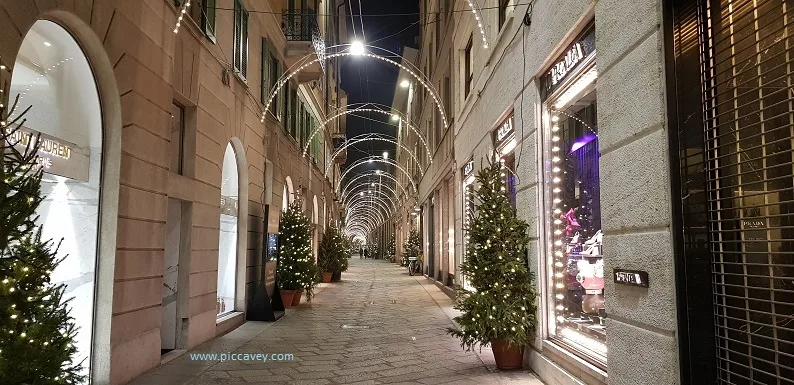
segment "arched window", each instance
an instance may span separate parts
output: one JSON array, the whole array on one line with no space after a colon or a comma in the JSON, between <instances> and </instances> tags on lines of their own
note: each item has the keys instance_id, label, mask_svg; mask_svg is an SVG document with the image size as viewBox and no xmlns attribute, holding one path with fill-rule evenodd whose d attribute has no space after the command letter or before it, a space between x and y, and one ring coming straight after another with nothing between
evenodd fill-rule
<instances>
[{"instance_id":1,"label":"arched window","mask_svg":"<svg viewBox=\"0 0 794 385\"><path fill-rule=\"evenodd\" d=\"M226 147L222 169L221 203L220 225L217 294L217 316L221 317L235 310L236 291L238 238L239 182L238 167L233 146L230 142Z\"/></svg>"},{"instance_id":2,"label":"arched window","mask_svg":"<svg viewBox=\"0 0 794 385\"><path fill-rule=\"evenodd\" d=\"M58 257L66 257L52 274L52 282L66 284L64 299L70 301L71 314L78 329L76 340L77 354L74 361L86 360L82 364L85 371L89 371L91 351L99 232L100 192L102 165L102 113L94 74L82 49L70 33L55 22L40 20L35 22L24 38L14 65L9 95L12 102L19 94L19 104L11 116L17 116L30 105L24 126L18 131L21 146L40 133L42 139L38 162L44 171L41 186L41 193L44 199L37 211L42 229L42 239L63 240L58 251Z\"/></svg>"}]
</instances>

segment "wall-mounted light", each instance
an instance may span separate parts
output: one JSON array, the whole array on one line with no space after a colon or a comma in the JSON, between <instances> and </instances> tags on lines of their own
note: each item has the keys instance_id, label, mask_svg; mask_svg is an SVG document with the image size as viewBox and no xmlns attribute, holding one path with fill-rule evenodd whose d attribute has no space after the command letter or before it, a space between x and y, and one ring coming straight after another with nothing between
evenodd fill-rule
<instances>
[{"instance_id":1,"label":"wall-mounted light","mask_svg":"<svg viewBox=\"0 0 794 385\"><path fill-rule=\"evenodd\" d=\"M400 86L403 88L408 88L410 85L410 81L406 79L405 79L401 81Z\"/></svg>"}]
</instances>

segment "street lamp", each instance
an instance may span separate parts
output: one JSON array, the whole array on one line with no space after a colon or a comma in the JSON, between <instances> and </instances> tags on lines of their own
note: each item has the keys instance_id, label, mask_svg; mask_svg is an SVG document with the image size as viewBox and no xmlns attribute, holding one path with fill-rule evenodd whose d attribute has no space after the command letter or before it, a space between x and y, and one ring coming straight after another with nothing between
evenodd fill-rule
<instances>
[{"instance_id":1,"label":"street lamp","mask_svg":"<svg viewBox=\"0 0 794 385\"><path fill-rule=\"evenodd\" d=\"M360 41L353 41L350 47L350 53L356 56L359 56L364 54L365 50L364 44Z\"/></svg>"}]
</instances>

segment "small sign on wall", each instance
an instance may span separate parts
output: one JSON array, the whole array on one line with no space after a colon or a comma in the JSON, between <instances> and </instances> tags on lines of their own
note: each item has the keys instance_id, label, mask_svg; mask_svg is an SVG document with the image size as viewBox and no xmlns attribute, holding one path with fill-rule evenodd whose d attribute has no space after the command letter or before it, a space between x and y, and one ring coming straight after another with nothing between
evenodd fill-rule
<instances>
[{"instance_id":1,"label":"small sign on wall","mask_svg":"<svg viewBox=\"0 0 794 385\"><path fill-rule=\"evenodd\" d=\"M614 269L614 283L618 284L648 288L649 286L649 282L648 273L644 271L618 269Z\"/></svg>"}]
</instances>

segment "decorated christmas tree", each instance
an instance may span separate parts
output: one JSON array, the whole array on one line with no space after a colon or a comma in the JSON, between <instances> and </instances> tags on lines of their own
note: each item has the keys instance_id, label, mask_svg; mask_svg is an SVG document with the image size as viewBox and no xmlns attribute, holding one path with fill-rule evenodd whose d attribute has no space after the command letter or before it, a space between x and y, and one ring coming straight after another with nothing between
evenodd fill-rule
<instances>
[{"instance_id":1,"label":"decorated christmas tree","mask_svg":"<svg viewBox=\"0 0 794 385\"><path fill-rule=\"evenodd\" d=\"M394 235L392 235L389 240L388 246L387 249L387 254L389 258L393 261L396 256L396 243Z\"/></svg>"},{"instance_id":2,"label":"decorated christmas tree","mask_svg":"<svg viewBox=\"0 0 794 385\"><path fill-rule=\"evenodd\" d=\"M460 329L449 328L448 332L461 340L461 345L469 351L476 345L485 346L495 341L503 341L512 346L522 347L534 339L536 302L536 292L533 273L527 267L526 249L530 240L527 234L528 224L516 217L516 210L511 206L505 191L505 173L508 172L498 160L492 159L487 167L478 172L476 180L479 187L474 196L478 203L476 213L471 216L465 260L459 268L474 289L470 291L459 287L457 291L457 303L455 308L463 313L454 320L460 325Z\"/></svg>"},{"instance_id":3,"label":"decorated christmas tree","mask_svg":"<svg viewBox=\"0 0 794 385\"><path fill-rule=\"evenodd\" d=\"M319 247L318 256L318 266L321 272L329 272L331 273L343 271L347 269L348 260L346 255L347 251L345 248L346 240L339 230L335 226L330 226L325 231Z\"/></svg>"},{"instance_id":4,"label":"decorated christmas tree","mask_svg":"<svg viewBox=\"0 0 794 385\"><path fill-rule=\"evenodd\" d=\"M287 290L306 290L307 299L311 299L313 295L313 290L316 286L318 281L318 269L312 253L311 226L308 217L302 212L300 200L296 199L282 216L280 221L279 264L277 270L277 276L280 288Z\"/></svg>"},{"instance_id":5,"label":"decorated christmas tree","mask_svg":"<svg viewBox=\"0 0 794 385\"><path fill-rule=\"evenodd\" d=\"M77 384L83 382L82 365L73 361L76 351L74 344L77 330L69 313L69 302L63 300L65 284L51 284L51 274L62 260L57 255L58 247L51 241L41 239L41 227L36 224L36 211L42 200L40 193L42 170L38 165L37 151L39 144L39 137L29 141L26 146L21 144L19 130L25 123L23 117L29 108L12 118L8 117L4 104L0 104L2 161L0 171L0 215L3 219L0 225L0 322L0 384ZM18 101L18 96L10 110L14 111Z\"/></svg>"},{"instance_id":6,"label":"decorated christmas tree","mask_svg":"<svg viewBox=\"0 0 794 385\"><path fill-rule=\"evenodd\" d=\"M401 262L402 267L408 265L409 258L416 257L414 258L419 258L420 250L420 240L419 233L415 229L411 229L408 239L404 245L404 249L403 258Z\"/></svg>"}]
</instances>

